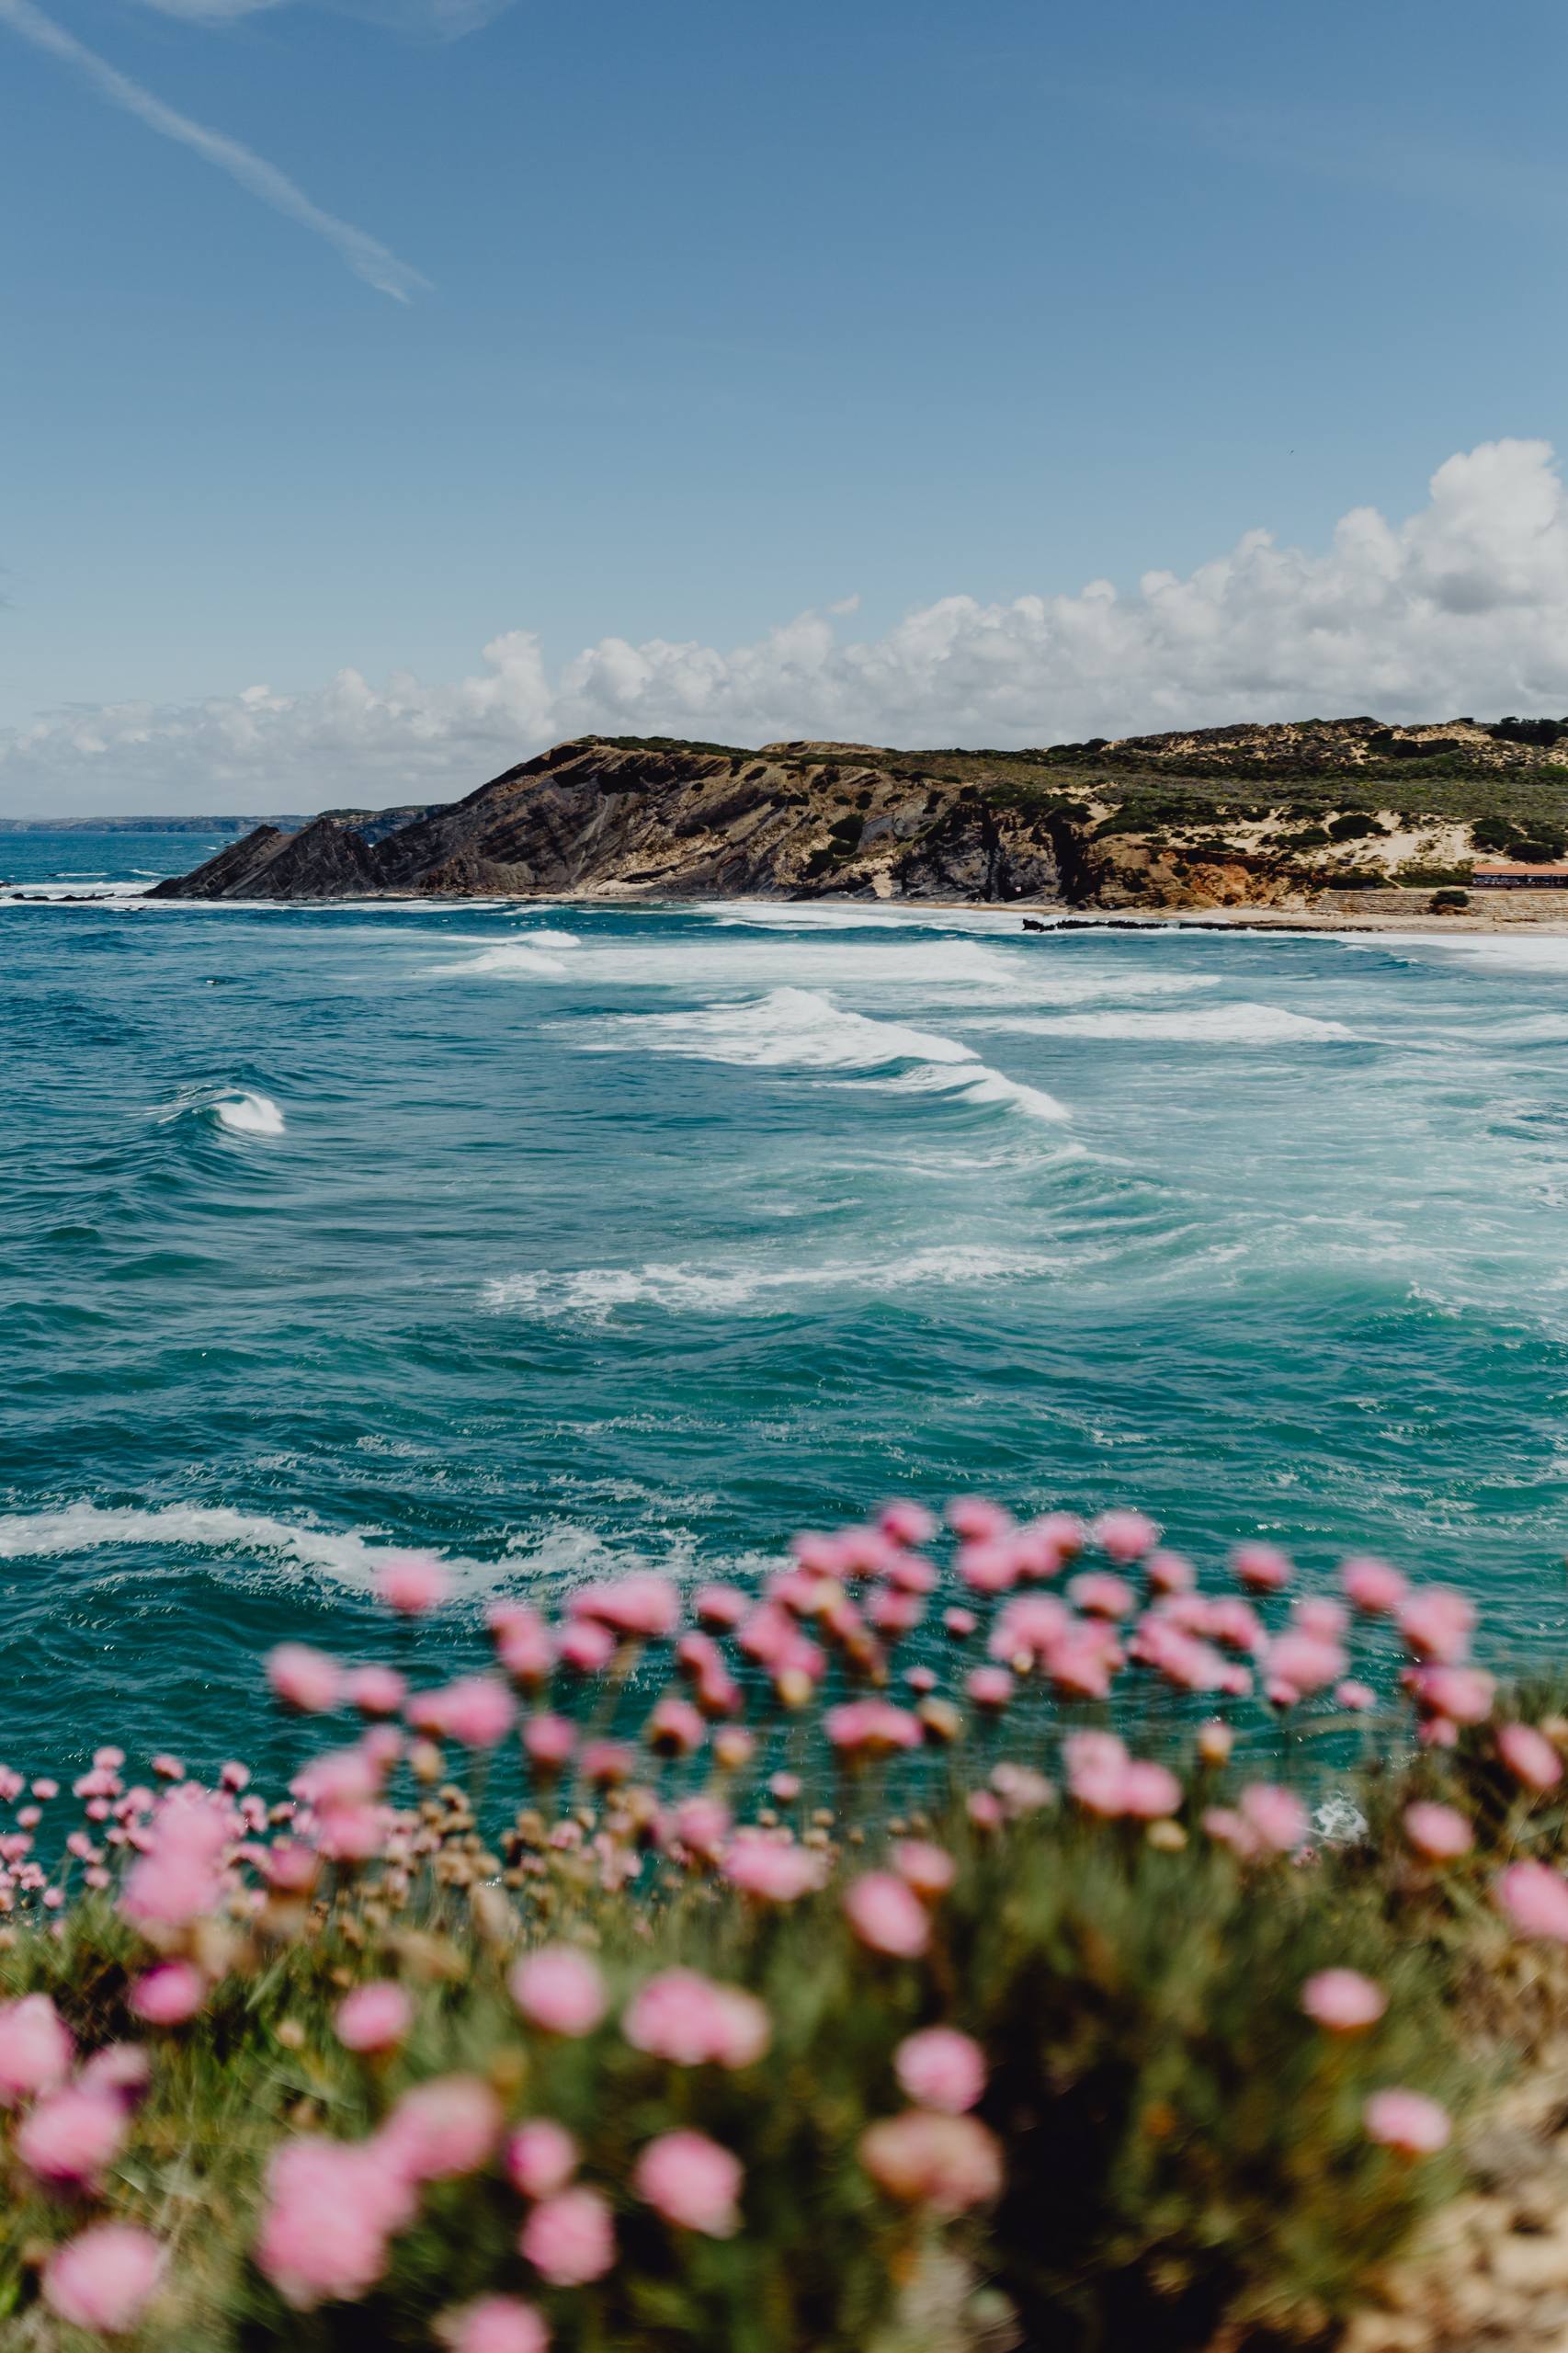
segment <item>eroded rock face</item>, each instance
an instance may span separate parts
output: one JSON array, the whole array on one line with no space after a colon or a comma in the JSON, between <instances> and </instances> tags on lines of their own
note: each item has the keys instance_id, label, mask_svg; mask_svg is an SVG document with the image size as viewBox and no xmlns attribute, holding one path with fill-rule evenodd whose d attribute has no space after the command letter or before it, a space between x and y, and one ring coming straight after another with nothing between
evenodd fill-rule
<instances>
[{"instance_id":1,"label":"eroded rock face","mask_svg":"<svg viewBox=\"0 0 1568 2353\"><path fill-rule=\"evenodd\" d=\"M510 769L450 805L329 813L291 831L263 824L187 877L157 886L161 897L313 899L362 895L579 895L624 900L752 895L1052 904L1110 909L1310 908L1326 891L1464 882L1481 848L1549 861L1568 847L1568 721L1393 728L1365 719L1220 729L1020 752L902 752L846 743L797 740L754 750L659 739L578 739Z\"/></svg>"},{"instance_id":2,"label":"eroded rock face","mask_svg":"<svg viewBox=\"0 0 1568 2353\"><path fill-rule=\"evenodd\" d=\"M840 894L1005 901L1061 895L1056 838L1050 822L1000 805L976 787L883 767L854 747L792 745L767 755L618 746L591 739L566 745L495 778L466 799L369 838L375 829L323 818L291 835L263 826L187 877L157 886L161 897L297 899L382 893L439 895L591 892L610 898Z\"/></svg>"}]
</instances>

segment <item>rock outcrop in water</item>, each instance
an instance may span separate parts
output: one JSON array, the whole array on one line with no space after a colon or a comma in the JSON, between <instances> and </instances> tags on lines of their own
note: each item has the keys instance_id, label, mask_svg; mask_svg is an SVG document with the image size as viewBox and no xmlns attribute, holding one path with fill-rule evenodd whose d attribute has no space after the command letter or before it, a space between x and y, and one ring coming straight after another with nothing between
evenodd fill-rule
<instances>
[{"instance_id":1,"label":"rock outcrop in water","mask_svg":"<svg viewBox=\"0 0 1568 2353\"><path fill-rule=\"evenodd\" d=\"M436 808L330 812L292 831L265 824L149 895L165 898L311 900L368 895L579 894L622 900L740 895L842 896L1110 906L1306 905L1325 890L1463 882L1477 849L1560 858L1568 830L1568 768L1556 756L1568 722L1540 722L1390 728L1370 718L1083 743L1023 753L902 752L850 744L791 742L754 750L659 739L578 739L504 772L460 801Z\"/></svg>"}]
</instances>

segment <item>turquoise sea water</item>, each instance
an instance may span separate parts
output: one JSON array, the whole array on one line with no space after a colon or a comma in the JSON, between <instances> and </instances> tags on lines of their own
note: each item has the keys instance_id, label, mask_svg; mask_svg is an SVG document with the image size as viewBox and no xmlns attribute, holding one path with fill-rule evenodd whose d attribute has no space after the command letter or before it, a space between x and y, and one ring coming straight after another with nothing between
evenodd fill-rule
<instances>
[{"instance_id":1,"label":"turquoise sea water","mask_svg":"<svg viewBox=\"0 0 1568 2353\"><path fill-rule=\"evenodd\" d=\"M363 1588L375 1547L417 1541L453 1556L465 1591L564 1579L631 1560L746 1573L801 1525L870 1507L890 1493L993 1489L1022 1507L1138 1501L1200 1552L1262 1529L1325 1568L1344 1548L1377 1546L1487 1597L1503 1647L1562 1632L1568 1439L1568 940L1022 933L1017 915L763 905L629 911L489 904L299 909L22 904L0 891L0 1654L7 1758L69 1763L96 1739L177 1740L196 1762L268 1740L255 1703L256 1654L286 1631L350 1647L370 1638ZM199 839L78 835L0 841L0 870L17 889L101 890L195 863ZM476 1643L477 1607L453 1618L451 1648Z\"/></svg>"}]
</instances>

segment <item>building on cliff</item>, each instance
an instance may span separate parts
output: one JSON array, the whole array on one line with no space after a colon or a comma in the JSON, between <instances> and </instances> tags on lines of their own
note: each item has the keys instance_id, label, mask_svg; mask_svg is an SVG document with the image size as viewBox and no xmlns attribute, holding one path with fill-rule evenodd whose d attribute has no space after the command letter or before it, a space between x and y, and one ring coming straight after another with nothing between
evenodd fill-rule
<instances>
[{"instance_id":1,"label":"building on cliff","mask_svg":"<svg viewBox=\"0 0 1568 2353\"><path fill-rule=\"evenodd\" d=\"M1474 887L1506 889L1568 889L1568 864L1530 864L1504 861L1495 861L1474 866L1472 880Z\"/></svg>"}]
</instances>

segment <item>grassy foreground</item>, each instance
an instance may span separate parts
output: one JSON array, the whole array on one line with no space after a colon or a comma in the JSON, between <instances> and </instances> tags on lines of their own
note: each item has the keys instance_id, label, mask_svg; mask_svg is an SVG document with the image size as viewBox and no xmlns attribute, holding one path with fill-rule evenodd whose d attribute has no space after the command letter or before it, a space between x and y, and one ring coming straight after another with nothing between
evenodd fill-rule
<instances>
[{"instance_id":1,"label":"grassy foreground","mask_svg":"<svg viewBox=\"0 0 1568 2353\"><path fill-rule=\"evenodd\" d=\"M876 1526L805 1538L760 1595L638 1574L576 1591L552 1620L518 1602L494 1609L494 1671L418 1690L399 1671L287 1645L268 1662L273 1694L311 1729L290 1791L261 1794L238 1761L205 1786L165 1756L141 1778L104 1747L71 1790L1 1768L0 2346L51 2348L449 2347L449 2352L943 2353L962 2343L1118 2352L1329 2342L1376 2272L1462 2179L1461 2131L1561 2009L1564 1719L1467 1663L1473 1612L1461 1597L1361 1559L1329 1591L1301 1595L1282 1553L1246 1544L1208 1588L1137 1513L1026 1523L974 1498L949 1508L950 1546L918 1506L892 1506ZM438 1564L408 1555L381 1573L388 1611L417 1624L447 1603Z\"/></svg>"}]
</instances>

